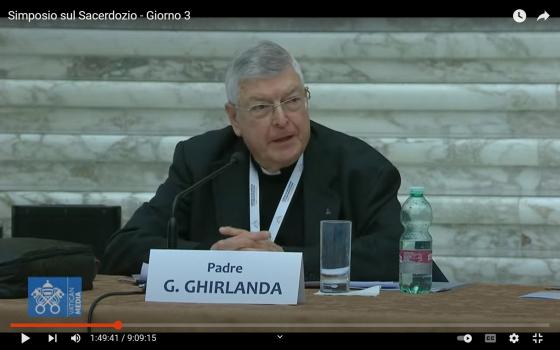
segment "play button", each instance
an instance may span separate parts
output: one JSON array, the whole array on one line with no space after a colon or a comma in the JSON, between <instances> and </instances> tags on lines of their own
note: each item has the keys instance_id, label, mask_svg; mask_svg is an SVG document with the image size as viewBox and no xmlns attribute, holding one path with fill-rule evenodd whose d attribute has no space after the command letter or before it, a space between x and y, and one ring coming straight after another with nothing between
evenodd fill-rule
<instances>
[{"instance_id":1,"label":"play button","mask_svg":"<svg viewBox=\"0 0 560 350\"><path fill-rule=\"evenodd\" d=\"M21 333L21 342L22 344L29 340L31 338L29 337L23 333Z\"/></svg>"}]
</instances>

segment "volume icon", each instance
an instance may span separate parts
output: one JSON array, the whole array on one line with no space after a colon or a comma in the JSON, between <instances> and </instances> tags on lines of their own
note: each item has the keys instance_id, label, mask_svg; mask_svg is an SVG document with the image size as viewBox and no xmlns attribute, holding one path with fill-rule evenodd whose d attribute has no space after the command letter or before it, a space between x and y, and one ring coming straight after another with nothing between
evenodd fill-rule
<instances>
[{"instance_id":1,"label":"volume icon","mask_svg":"<svg viewBox=\"0 0 560 350\"><path fill-rule=\"evenodd\" d=\"M78 334L76 334L72 336L71 337L70 339L76 343L79 343L81 339L81 336Z\"/></svg>"}]
</instances>

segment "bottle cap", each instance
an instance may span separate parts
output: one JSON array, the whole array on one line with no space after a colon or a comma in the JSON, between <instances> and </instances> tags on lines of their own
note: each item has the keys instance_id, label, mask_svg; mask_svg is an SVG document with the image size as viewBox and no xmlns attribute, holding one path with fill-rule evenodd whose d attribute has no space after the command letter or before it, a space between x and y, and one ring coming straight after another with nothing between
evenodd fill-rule
<instances>
[{"instance_id":1,"label":"bottle cap","mask_svg":"<svg viewBox=\"0 0 560 350\"><path fill-rule=\"evenodd\" d=\"M410 195L414 195L419 196L424 194L424 187L420 186L414 186L410 187Z\"/></svg>"}]
</instances>

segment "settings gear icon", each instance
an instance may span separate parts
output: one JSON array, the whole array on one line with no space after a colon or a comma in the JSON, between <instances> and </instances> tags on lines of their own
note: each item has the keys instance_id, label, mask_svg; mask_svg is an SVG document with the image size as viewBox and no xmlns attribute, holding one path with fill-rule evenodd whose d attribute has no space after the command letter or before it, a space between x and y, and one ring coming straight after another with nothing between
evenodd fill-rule
<instances>
[{"instance_id":1,"label":"settings gear icon","mask_svg":"<svg viewBox=\"0 0 560 350\"><path fill-rule=\"evenodd\" d=\"M515 333L511 333L509 337L509 341L512 343L517 343L519 340L519 335Z\"/></svg>"}]
</instances>

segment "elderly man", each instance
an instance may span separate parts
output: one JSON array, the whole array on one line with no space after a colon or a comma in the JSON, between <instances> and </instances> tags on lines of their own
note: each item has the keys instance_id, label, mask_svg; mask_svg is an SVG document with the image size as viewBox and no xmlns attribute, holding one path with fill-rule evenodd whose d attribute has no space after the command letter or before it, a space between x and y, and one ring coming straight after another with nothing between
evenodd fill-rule
<instances>
[{"instance_id":1,"label":"elderly man","mask_svg":"<svg viewBox=\"0 0 560 350\"><path fill-rule=\"evenodd\" d=\"M151 200L140 207L125 227L114 235L108 245L103 263L103 273L130 274L138 272L142 262L147 261L150 248L166 248L166 226L171 214L172 202L177 194L214 170L229 162L234 153L242 152L245 158L193 193L178 200L176 213L179 248L192 249L292 251L303 252L305 280L319 281L319 228L321 220L342 219L353 221L351 279L356 280L398 280L399 258L399 240L402 229L399 217L401 207L396 196L401 182L399 172L389 161L365 142L310 121L308 105L311 92L305 87L301 68L292 55L279 45L271 42L263 42L242 53L232 61L226 76L226 89L228 101L224 106L231 126L194 137L177 145L168 177ZM434 263L434 281L445 279Z\"/></svg>"}]
</instances>

